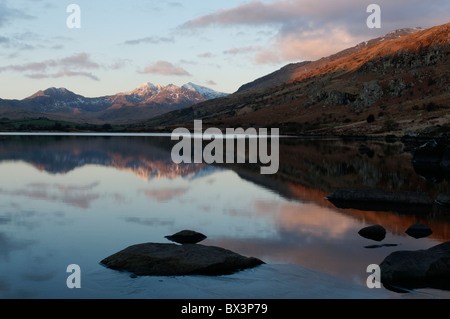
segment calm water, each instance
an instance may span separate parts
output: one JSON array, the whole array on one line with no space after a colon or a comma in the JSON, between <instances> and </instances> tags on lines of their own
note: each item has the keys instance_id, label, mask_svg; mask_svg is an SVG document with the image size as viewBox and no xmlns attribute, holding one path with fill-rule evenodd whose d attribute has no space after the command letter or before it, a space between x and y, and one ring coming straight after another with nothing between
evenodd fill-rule
<instances>
[{"instance_id":1,"label":"calm water","mask_svg":"<svg viewBox=\"0 0 450 319\"><path fill-rule=\"evenodd\" d=\"M222 246L244 255L258 257L270 265L297 265L329 274L364 287L367 278L366 267L370 264L379 264L391 251L427 248L450 239L450 219L446 214L427 213L411 214L336 208L324 198L335 189L365 187L397 191L403 190L424 191L433 196L450 190L446 179L435 180L416 171L411 163L412 156L402 143L360 142L346 142L339 140L308 141L296 139L282 139L280 147L280 169L276 175L259 175L259 165L240 164L215 166L203 164L174 164L170 158L171 142L168 137L142 136L3 136L0 141L0 298L104 298L126 296L140 296L147 289L132 283L133 279L123 275L119 280L116 273L98 264L100 260L130 245L145 242L168 242L163 236L185 229L193 229L208 235L203 244ZM388 232L384 242L399 246L370 249L364 247L378 243L358 236L359 228L376 223L382 224ZM70 290L66 285L68 264L78 264L82 271L82 289ZM416 221L425 223L434 230L429 238L416 239L408 236L403 232ZM429 289L421 291L428 296L450 297L448 292ZM397 298L396 294L381 288L381 298ZM363 143L371 152L360 151ZM211 287L211 297L217 296ZM170 296L161 292L161 297Z\"/></svg>"}]
</instances>

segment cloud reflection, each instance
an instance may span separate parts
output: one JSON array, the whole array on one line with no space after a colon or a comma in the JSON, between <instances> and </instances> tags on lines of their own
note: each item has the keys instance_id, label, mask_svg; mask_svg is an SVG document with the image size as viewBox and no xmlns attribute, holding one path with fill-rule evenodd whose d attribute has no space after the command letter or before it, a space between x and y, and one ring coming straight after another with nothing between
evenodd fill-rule
<instances>
[{"instance_id":1,"label":"cloud reflection","mask_svg":"<svg viewBox=\"0 0 450 319\"><path fill-rule=\"evenodd\" d=\"M91 184L82 186L74 185L51 184L47 183L31 183L26 185L22 188L14 190L10 190L0 189L0 194L8 196L27 197L25 198L54 202L62 202L69 205L84 209L86 209L90 206L91 202L99 198L101 196L91 191L100 183L96 182Z\"/></svg>"},{"instance_id":2,"label":"cloud reflection","mask_svg":"<svg viewBox=\"0 0 450 319\"><path fill-rule=\"evenodd\" d=\"M154 199L159 203L163 202L167 202L175 198L179 197L183 195L187 192L188 188L163 188L159 189L154 189L144 190L145 195L150 198Z\"/></svg>"},{"instance_id":3,"label":"cloud reflection","mask_svg":"<svg viewBox=\"0 0 450 319\"><path fill-rule=\"evenodd\" d=\"M8 260L10 255L13 251L25 249L36 242L29 240L18 240L12 239L3 233L0 233L0 262L6 260Z\"/></svg>"}]
</instances>

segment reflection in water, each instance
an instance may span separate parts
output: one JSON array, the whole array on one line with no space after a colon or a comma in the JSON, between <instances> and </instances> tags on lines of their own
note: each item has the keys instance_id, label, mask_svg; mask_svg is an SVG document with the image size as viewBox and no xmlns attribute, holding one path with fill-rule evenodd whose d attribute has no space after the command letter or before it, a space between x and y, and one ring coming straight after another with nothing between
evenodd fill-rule
<instances>
[{"instance_id":1,"label":"reflection in water","mask_svg":"<svg viewBox=\"0 0 450 319\"><path fill-rule=\"evenodd\" d=\"M296 139L280 140L280 171L275 175L260 175L258 164L229 164L218 166L199 164L173 164L170 155L172 142L166 137L142 137L10 136L0 138L0 264L11 275L0 277L0 295L8 298L47 297L72 297L66 287L56 283L65 281L65 266L75 262L92 273L101 269L97 262L111 253L135 243L151 241L164 242L164 236L183 229L194 229L209 236L203 243L225 247L245 255L257 257L269 263L294 263L365 284L367 265L381 262L387 254L395 250L427 248L450 239L450 215L437 211L401 214L397 212L338 209L325 198L336 189L355 188L375 188L393 192L405 191L426 192L434 199L438 194L448 192L449 186L445 179L433 184L416 173L411 162L412 154L405 152L403 143L347 142L340 140L307 141ZM356 234L360 228L372 224L382 224L388 232L383 244L397 244L374 249L363 248L375 243ZM406 235L405 230L416 221L426 224L434 231L431 236L418 240Z\"/></svg>"}]
</instances>

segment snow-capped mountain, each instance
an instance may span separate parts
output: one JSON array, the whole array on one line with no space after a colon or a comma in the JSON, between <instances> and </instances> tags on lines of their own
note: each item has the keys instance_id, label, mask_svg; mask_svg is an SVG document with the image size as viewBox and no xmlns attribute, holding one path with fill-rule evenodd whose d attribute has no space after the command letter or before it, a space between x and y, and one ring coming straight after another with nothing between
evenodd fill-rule
<instances>
[{"instance_id":1,"label":"snow-capped mountain","mask_svg":"<svg viewBox=\"0 0 450 319\"><path fill-rule=\"evenodd\" d=\"M219 92L212 89L189 82L183 85L182 86L182 87L187 89L198 93L208 100L223 97L229 95L228 93Z\"/></svg>"},{"instance_id":2,"label":"snow-capped mountain","mask_svg":"<svg viewBox=\"0 0 450 319\"><path fill-rule=\"evenodd\" d=\"M107 96L88 98L70 91L65 88L56 88L54 87L39 91L29 97L19 101L15 100L1 100L1 106L3 107L35 112L40 113L57 113L72 114L76 115L83 114L84 118L89 117L110 122L119 122L139 120L144 118L148 118L175 110L184 108L207 100L213 98L219 97L225 94L191 83L189 83L181 87L171 84L164 86L147 82L130 91L123 92Z\"/></svg>"},{"instance_id":3,"label":"snow-capped mountain","mask_svg":"<svg viewBox=\"0 0 450 319\"><path fill-rule=\"evenodd\" d=\"M201 94L183 87L179 87L172 84L165 86L148 82L131 91L116 94L108 98L115 103L125 103L150 104L148 103L167 104L192 105L207 100Z\"/></svg>"}]
</instances>

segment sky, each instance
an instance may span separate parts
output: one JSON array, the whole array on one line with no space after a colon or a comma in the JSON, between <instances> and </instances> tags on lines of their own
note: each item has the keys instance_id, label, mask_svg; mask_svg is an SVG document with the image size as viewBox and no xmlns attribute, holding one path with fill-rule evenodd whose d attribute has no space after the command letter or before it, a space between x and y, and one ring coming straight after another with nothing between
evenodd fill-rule
<instances>
[{"instance_id":1,"label":"sky","mask_svg":"<svg viewBox=\"0 0 450 319\"><path fill-rule=\"evenodd\" d=\"M318 59L400 28L413 27L427 28L450 22L450 0L425 1L421 0L343 0L339 1L323 0L186 0L182 1L124 0L0 0L0 99L22 99L48 87L62 87L87 97L96 97L130 91L146 82L163 85L174 84L179 86L191 82L222 92L233 93L242 85L279 69L289 63ZM373 12L367 12L367 6L372 3L379 4L381 28L368 28L366 21ZM74 11L66 12L70 4L77 4L80 10L79 28L69 28L66 20L72 21Z\"/></svg>"}]
</instances>

